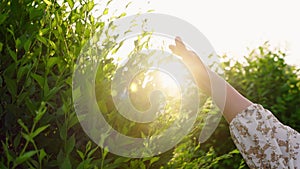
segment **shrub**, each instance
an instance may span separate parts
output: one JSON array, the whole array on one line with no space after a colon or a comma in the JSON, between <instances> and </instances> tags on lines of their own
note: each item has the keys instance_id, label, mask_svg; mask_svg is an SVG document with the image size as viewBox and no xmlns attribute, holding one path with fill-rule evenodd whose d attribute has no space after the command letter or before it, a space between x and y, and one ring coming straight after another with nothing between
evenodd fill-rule
<instances>
[{"instance_id":1,"label":"shrub","mask_svg":"<svg viewBox=\"0 0 300 169\"><path fill-rule=\"evenodd\" d=\"M91 13L94 6L93 1L80 2L80 5L75 6L74 1L70 0L60 5L53 1L45 0L36 1L30 0L16 0L12 1L6 0L2 0L0 4L0 38L0 50L1 54L0 65L0 89L1 99L0 113L1 121L0 123L2 131L0 135L2 145L0 150L1 158L1 168L71 168L73 165L82 168L90 166L92 160L95 165L103 161L91 159L97 149L94 144L89 143L80 127L73 108L71 87L72 85L72 74L75 61L82 47L96 28L101 28L105 24L98 18L94 18ZM102 159L106 152L102 151ZM98 155L101 151L97 151Z\"/></svg>"},{"instance_id":2,"label":"shrub","mask_svg":"<svg viewBox=\"0 0 300 169\"><path fill-rule=\"evenodd\" d=\"M294 128L295 130L300 131L300 85L299 70L294 66L288 65L285 61L285 53L279 49L272 49L268 43L266 43L257 49L253 50L246 59L246 63L235 62L227 61L223 63L227 74L226 79L245 96L254 102L262 105L266 108L273 112L278 119L285 124Z\"/></svg>"}]
</instances>

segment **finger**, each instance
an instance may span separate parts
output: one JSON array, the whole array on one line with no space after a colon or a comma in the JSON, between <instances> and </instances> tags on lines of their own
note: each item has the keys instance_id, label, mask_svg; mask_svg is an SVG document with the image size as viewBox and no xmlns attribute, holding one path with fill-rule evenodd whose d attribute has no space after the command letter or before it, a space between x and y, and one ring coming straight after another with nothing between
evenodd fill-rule
<instances>
[{"instance_id":1,"label":"finger","mask_svg":"<svg viewBox=\"0 0 300 169\"><path fill-rule=\"evenodd\" d=\"M181 37L177 36L176 35L175 40L179 41L183 42L182 41Z\"/></svg>"},{"instance_id":2,"label":"finger","mask_svg":"<svg viewBox=\"0 0 300 169\"><path fill-rule=\"evenodd\" d=\"M177 46L173 45L169 45L169 48L174 54L179 55L180 52L179 51Z\"/></svg>"},{"instance_id":3,"label":"finger","mask_svg":"<svg viewBox=\"0 0 300 169\"><path fill-rule=\"evenodd\" d=\"M185 46L183 42L180 37L176 37L175 40L176 47L177 46L180 48L185 49Z\"/></svg>"},{"instance_id":4,"label":"finger","mask_svg":"<svg viewBox=\"0 0 300 169\"><path fill-rule=\"evenodd\" d=\"M174 45L169 45L169 49L173 52L175 50L176 46Z\"/></svg>"}]
</instances>

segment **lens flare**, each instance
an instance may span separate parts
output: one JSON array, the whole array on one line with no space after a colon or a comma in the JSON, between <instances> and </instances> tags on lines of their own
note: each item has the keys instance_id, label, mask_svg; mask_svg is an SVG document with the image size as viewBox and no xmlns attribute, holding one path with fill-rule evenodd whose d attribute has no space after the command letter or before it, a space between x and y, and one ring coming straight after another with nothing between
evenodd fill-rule
<instances>
[{"instance_id":1,"label":"lens flare","mask_svg":"<svg viewBox=\"0 0 300 169\"><path fill-rule=\"evenodd\" d=\"M141 14L117 19L108 27L96 33L82 49L76 63L73 75L73 98L76 114L85 133L96 143L110 152L125 157L136 158L151 157L168 151L178 143L191 131L200 109L199 89L188 67L176 56L171 53L166 47L174 41L175 36L181 36L187 46L198 54L207 66L218 61L215 53L209 42L196 28L185 21L172 16L160 14ZM214 131L220 120L220 116L210 116L204 120L203 129L200 136L200 141L205 141ZM211 79L212 97L225 101L224 84L220 84L216 79ZM129 41L131 41L130 45L123 45Z\"/></svg>"}]
</instances>

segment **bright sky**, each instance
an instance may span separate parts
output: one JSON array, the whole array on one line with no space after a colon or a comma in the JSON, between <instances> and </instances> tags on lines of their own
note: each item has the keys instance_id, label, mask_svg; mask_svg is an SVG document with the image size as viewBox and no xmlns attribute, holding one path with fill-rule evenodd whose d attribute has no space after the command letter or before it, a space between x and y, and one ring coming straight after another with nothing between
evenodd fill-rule
<instances>
[{"instance_id":1,"label":"bright sky","mask_svg":"<svg viewBox=\"0 0 300 169\"><path fill-rule=\"evenodd\" d=\"M300 68L300 26L299 22L300 12L299 8L300 4L298 0L288 0L284 1L280 0L247 0L242 1L234 0L228 0L224 1L218 0L154 0L150 1L140 0L133 0L131 6L126 13L133 14L137 12L137 10L149 9L153 9L158 13L168 14L178 17L187 21L198 28L209 40L219 55L225 54L225 53L236 58L241 57L249 53L247 48L252 49L262 44L266 41L269 41L272 47L280 47L287 50L287 63L299 66ZM122 10L121 6L121 1L117 1L113 6Z\"/></svg>"}]
</instances>

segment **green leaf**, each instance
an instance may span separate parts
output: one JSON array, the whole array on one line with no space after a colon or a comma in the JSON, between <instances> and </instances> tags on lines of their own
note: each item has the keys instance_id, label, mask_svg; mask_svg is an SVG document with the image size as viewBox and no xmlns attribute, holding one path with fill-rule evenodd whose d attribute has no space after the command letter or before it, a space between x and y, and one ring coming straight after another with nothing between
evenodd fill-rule
<instances>
[{"instance_id":1,"label":"green leaf","mask_svg":"<svg viewBox=\"0 0 300 169\"><path fill-rule=\"evenodd\" d=\"M2 51L3 47L3 43L0 42L0 53Z\"/></svg>"},{"instance_id":2,"label":"green leaf","mask_svg":"<svg viewBox=\"0 0 300 169\"><path fill-rule=\"evenodd\" d=\"M71 9L73 9L74 5L74 4L73 0L67 0L68 3Z\"/></svg>"},{"instance_id":3,"label":"green leaf","mask_svg":"<svg viewBox=\"0 0 300 169\"><path fill-rule=\"evenodd\" d=\"M50 99L64 86L59 86L61 87L55 87L51 89L51 90L46 93L45 94L45 99L44 97L45 101L51 100Z\"/></svg>"},{"instance_id":4,"label":"green leaf","mask_svg":"<svg viewBox=\"0 0 300 169\"><path fill-rule=\"evenodd\" d=\"M24 47L25 51L29 51L29 49L31 45L31 39L27 39L25 43L24 42Z\"/></svg>"},{"instance_id":5,"label":"green leaf","mask_svg":"<svg viewBox=\"0 0 300 169\"><path fill-rule=\"evenodd\" d=\"M35 104L34 104L30 98L26 99L25 98L25 103L26 107L31 111L29 112L35 112L35 111L37 108Z\"/></svg>"},{"instance_id":6,"label":"green leaf","mask_svg":"<svg viewBox=\"0 0 300 169\"><path fill-rule=\"evenodd\" d=\"M44 95L43 100L46 101L46 99L49 93L49 89L48 80L49 79L45 78L44 84L42 88L43 88L43 97Z\"/></svg>"},{"instance_id":7,"label":"green leaf","mask_svg":"<svg viewBox=\"0 0 300 169\"><path fill-rule=\"evenodd\" d=\"M80 165L77 165L76 169L81 169L92 168L90 164L92 159L87 159L82 161L78 164ZM94 169L98 169L98 167L94 166Z\"/></svg>"},{"instance_id":8,"label":"green leaf","mask_svg":"<svg viewBox=\"0 0 300 169\"><path fill-rule=\"evenodd\" d=\"M44 150L45 149L41 149L39 154L38 157L39 163L42 163L42 161L44 158L45 156L46 158L47 154Z\"/></svg>"},{"instance_id":9,"label":"green leaf","mask_svg":"<svg viewBox=\"0 0 300 169\"><path fill-rule=\"evenodd\" d=\"M89 1L87 5L88 7L88 11L91 11L94 7L94 2L93 1Z\"/></svg>"},{"instance_id":10,"label":"green leaf","mask_svg":"<svg viewBox=\"0 0 300 169\"><path fill-rule=\"evenodd\" d=\"M17 82L19 82L23 76L23 75L27 73L31 65L28 64L28 65L23 66L18 69L17 76Z\"/></svg>"},{"instance_id":11,"label":"green leaf","mask_svg":"<svg viewBox=\"0 0 300 169\"><path fill-rule=\"evenodd\" d=\"M233 150L228 154L240 154L240 153L238 149L235 149Z\"/></svg>"},{"instance_id":12,"label":"green leaf","mask_svg":"<svg viewBox=\"0 0 300 169\"><path fill-rule=\"evenodd\" d=\"M119 17L120 18L126 16L127 14L128 13L124 12L120 14Z\"/></svg>"},{"instance_id":13,"label":"green leaf","mask_svg":"<svg viewBox=\"0 0 300 169\"><path fill-rule=\"evenodd\" d=\"M36 169L34 168L39 168L40 165L39 162L34 159L30 159L30 163L28 163L26 164L30 167L28 168L34 169L32 168ZM38 154L38 153L37 152L37 154Z\"/></svg>"},{"instance_id":14,"label":"green leaf","mask_svg":"<svg viewBox=\"0 0 300 169\"><path fill-rule=\"evenodd\" d=\"M69 116L69 118L68 123L70 128L74 126L74 125L78 123L78 119L74 112Z\"/></svg>"},{"instance_id":15,"label":"green leaf","mask_svg":"<svg viewBox=\"0 0 300 169\"><path fill-rule=\"evenodd\" d=\"M75 138L74 134L68 139L66 147L66 152L67 154L71 153L75 145Z\"/></svg>"},{"instance_id":16,"label":"green leaf","mask_svg":"<svg viewBox=\"0 0 300 169\"><path fill-rule=\"evenodd\" d=\"M43 0L46 4L50 6L51 5L53 4L51 2L47 0Z\"/></svg>"},{"instance_id":17,"label":"green leaf","mask_svg":"<svg viewBox=\"0 0 300 169\"><path fill-rule=\"evenodd\" d=\"M14 162L14 166L16 166L26 161L31 157L37 153L37 151L36 150L32 150L32 151L27 152L20 156L16 158Z\"/></svg>"},{"instance_id":18,"label":"green leaf","mask_svg":"<svg viewBox=\"0 0 300 169\"><path fill-rule=\"evenodd\" d=\"M23 137L23 139L24 137L26 141L31 142L33 141L31 137L31 135L29 135L23 132L21 132L21 134Z\"/></svg>"},{"instance_id":19,"label":"green leaf","mask_svg":"<svg viewBox=\"0 0 300 169\"><path fill-rule=\"evenodd\" d=\"M16 52L15 52L8 47L7 48L8 50L10 55L15 62L17 62L17 56Z\"/></svg>"},{"instance_id":20,"label":"green leaf","mask_svg":"<svg viewBox=\"0 0 300 169\"><path fill-rule=\"evenodd\" d=\"M20 143L21 135L19 134L18 133L14 139L14 144L13 142L14 147L18 147Z\"/></svg>"},{"instance_id":21,"label":"green leaf","mask_svg":"<svg viewBox=\"0 0 300 169\"><path fill-rule=\"evenodd\" d=\"M7 31L14 37L15 37L14 30L11 30L14 28L11 29L7 28Z\"/></svg>"},{"instance_id":22,"label":"green leaf","mask_svg":"<svg viewBox=\"0 0 300 169\"><path fill-rule=\"evenodd\" d=\"M156 11L152 9L149 10L147 10L147 13L150 13Z\"/></svg>"},{"instance_id":23,"label":"green leaf","mask_svg":"<svg viewBox=\"0 0 300 169\"><path fill-rule=\"evenodd\" d=\"M56 44L52 41L50 40L48 40L48 42L53 49L56 50L57 50Z\"/></svg>"},{"instance_id":24,"label":"green leaf","mask_svg":"<svg viewBox=\"0 0 300 169\"><path fill-rule=\"evenodd\" d=\"M114 160L113 164L119 164L128 162L130 159L130 158L123 157L119 157L115 160Z\"/></svg>"},{"instance_id":25,"label":"green leaf","mask_svg":"<svg viewBox=\"0 0 300 169\"><path fill-rule=\"evenodd\" d=\"M40 127L37 129L32 133L32 138L34 138L35 137L43 131L50 126L49 124L41 127Z\"/></svg>"},{"instance_id":26,"label":"green leaf","mask_svg":"<svg viewBox=\"0 0 300 169\"><path fill-rule=\"evenodd\" d=\"M89 152L87 155L88 158L90 158L95 152L99 147L96 147L94 148L90 151ZM106 152L104 152L103 157L105 157L108 152L108 150L106 154ZM106 150L107 149L103 150L106 151Z\"/></svg>"},{"instance_id":27,"label":"green leaf","mask_svg":"<svg viewBox=\"0 0 300 169\"><path fill-rule=\"evenodd\" d=\"M65 157L60 167L62 169L72 169L72 167L69 157L67 157L69 156Z\"/></svg>"},{"instance_id":28,"label":"green leaf","mask_svg":"<svg viewBox=\"0 0 300 169\"><path fill-rule=\"evenodd\" d=\"M44 45L48 46L48 43L46 38L38 35L36 36L37 40L38 40L44 44Z\"/></svg>"},{"instance_id":29,"label":"green leaf","mask_svg":"<svg viewBox=\"0 0 300 169\"><path fill-rule=\"evenodd\" d=\"M36 111L36 115L34 119L34 123L37 123L46 112L47 109L45 105L45 102L41 102L41 103L40 107L38 111Z\"/></svg>"},{"instance_id":30,"label":"green leaf","mask_svg":"<svg viewBox=\"0 0 300 169\"><path fill-rule=\"evenodd\" d=\"M31 83L32 85L32 78L29 76L28 75L24 84L24 87L28 87L31 86L32 88ZM29 93L29 92L28 91L28 93Z\"/></svg>"},{"instance_id":31,"label":"green leaf","mask_svg":"<svg viewBox=\"0 0 300 169\"><path fill-rule=\"evenodd\" d=\"M90 14L89 18L92 24L94 24L95 20L93 16L91 15Z\"/></svg>"},{"instance_id":32,"label":"green leaf","mask_svg":"<svg viewBox=\"0 0 300 169\"><path fill-rule=\"evenodd\" d=\"M43 15L44 11L38 8L29 8L29 16L30 20L35 20L41 18Z\"/></svg>"},{"instance_id":33,"label":"green leaf","mask_svg":"<svg viewBox=\"0 0 300 169\"><path fill-rule=\"evenodd\" d=\"M109 8L105 8L104 12L103 10L103 15L107 15L109 11Z\"/></svg>"},{"instance_id":34,"label":"green leaf","mask_svg":"<svg viewBox=\"0 0 300 169\"><path fill-rule=\"evenodd\" d=\"M43 88L44 84L44 78L41 76L37 74L31 73L31 77L34 78L41 88Z\"/></svg>"},{"instance_id":35,"label":"green leaf","mask_svg":"<svg viewBox=\"0 0 300 169\"><path fill-rule=\"evenodd\" d=\"M17 101L17 105L23 104L24 99L29 97L30 93L29 95L29 92L22 92L22 93L18 95L18 99L15 101Z\"/></svg>"},{"instance_id":36,"label":"green leaf","mask_svg":"<svg viewBox=\"0 0 300 169\"><path fill-rule=\"evenodd\" d=\"M159 157L152 157L150 160L150 165L151 165L155 162L159 160Z\"/></svg>"},{"instance_id":37,"label":"green leaf","mask_svg":"<svg viewBox=\"0 0 300 169\"><path fill-rule=\"evenodd\" d=\"M90 150L91 148L91 142L89 140L86 146L86 152Z\"/></svg>"},{"instance_id":38,"label":"green leaf","mask_svg":"<svg viewBox=\"0 0 300 169\"><path fill-rule=\"evenodd\" d=\"M40 30L39 31L39 35L42 36L43 36L49 32L50 28L48 27Z\"/></svg>"},{"instance_id":39,"label":"green leaf","mask_svg":"<svg viewBox=\"0 0 300 169\"><path fill-rule=\"evenodd\" d=\"M6 138L6 143L5 143L2 141L1 141L3 149L5 153L6 157L8 161L9 162L13 161L14 157L13 157L8 149L9 145L8 146L8 141Z\"/></svg>"},{"instance_id":40,"label":"green leaf","mask_svg":"<svg viewBox=\"0 0 300 169\"><path fill-rule=\"evenodd\" d=\"M64 123L59 127L60 136L62 140L66 140L67 134L67 125L68 124Z\"/></svg>"},{"instance_id":41,"label":"green leaf","mask_svg":"<svg viewBox=\"0 0 300 169\"><path fill-rule=\"evenodd\" d=\"M4 22L7 18L8 17L8 13L2 13L4 14L0 14L0 26L3 22L4 24ZM1 51L1 50L0 49L0 51Z\"/></svg>"},{"instance_id":42,"label":"green leaf","mask_svg":"<svg viewBox=\"0 0 300 169\"><path fill-rule=\"evenodd\" d=\"M16 80L10 78L6 76L4 76L4 79L8 90L13 97L15 97L17 93L17 85Z\"/></svg>"},{"instance_id":43,"label":"green leaf","mask_svg":"<svg viewBox=\"0 0 300 169\"><path fill-rule=\"evenodd\" d=\"M108 3L107 1L106 6L108 6L112 1L113 0L108 0Z\"/></svg>"},{"instance_id":44,"label":"green leaf","mask_svg":"<svg viewBox=\"0 0 300 169\"><path fill-rule=\"evenodd\" d=\"M130 2L126 4L125 8L127 8L133 3L131 2Z\"/></svg>"},{"instance_id":45,"label":"green leaf","mask_svg":"<svg viewBox=\"0 0 300 169\"><path fill-rule=\"evenodd\" d=\"M81 159L84 160L84 156L83 152L79 151L81 150L76 150Z\"/></svg>"},{"instance_id":46,"label":"green leaf","mask_svg":"<svg viewBox=\"0 0 300 169\"><path fill-rule=\"evenodd\" d=\"M16 44L16 49L20 49L21 43L21 41L18 37L15 42Z\"/></svg>"},{"instance_id":47,"label":"green leaf","mask_svg":"<svg viewBox=\"0 0 300 169\"><path fill-rule=\"evenodd\" d=\"M57 28L57 29L60 35L61 34L63 33L63 31L62 27L58 25Z\"/></svg>"}]
</instances>

